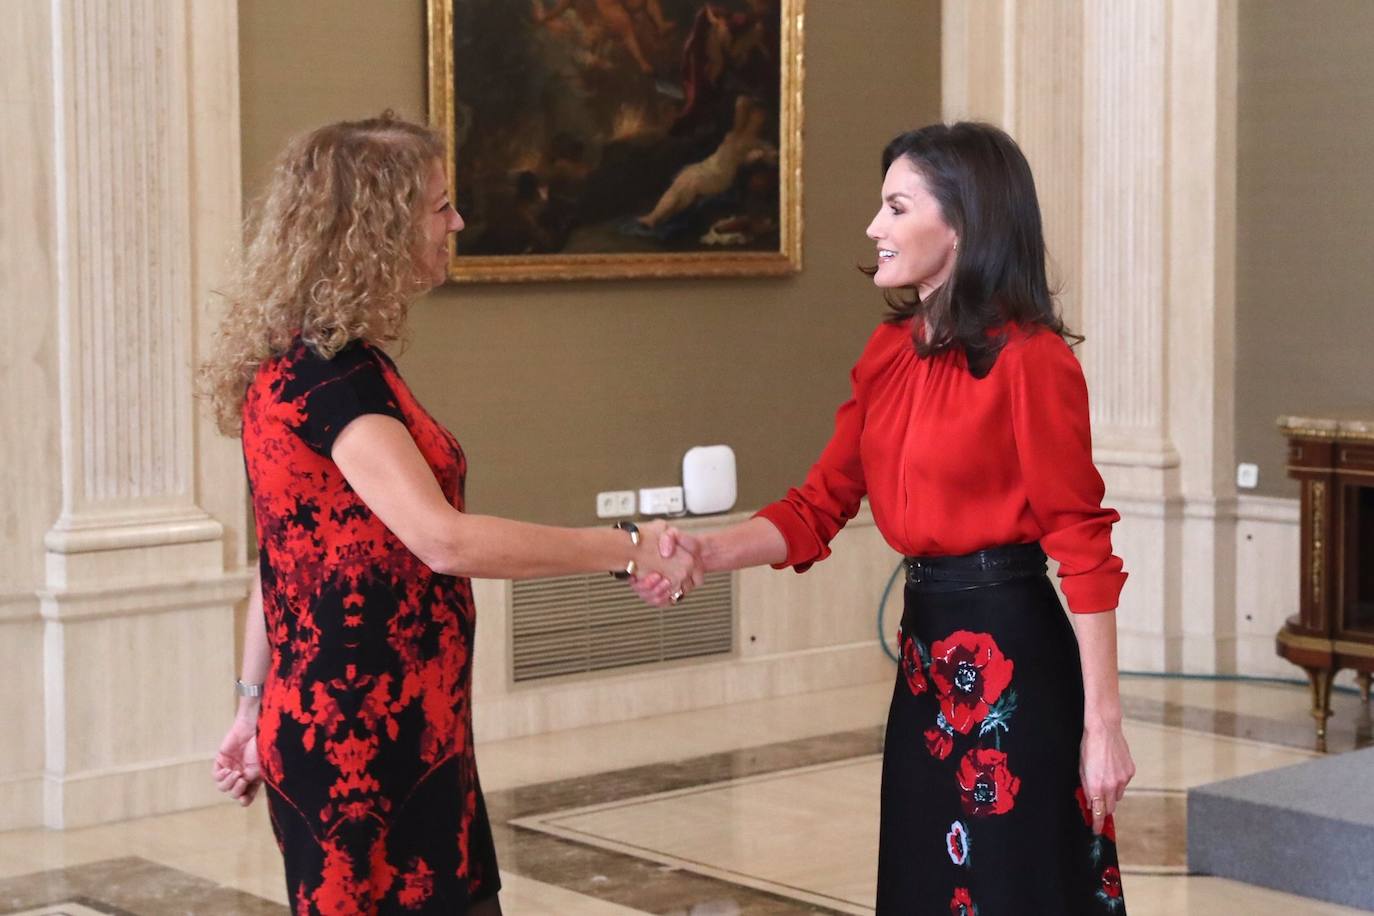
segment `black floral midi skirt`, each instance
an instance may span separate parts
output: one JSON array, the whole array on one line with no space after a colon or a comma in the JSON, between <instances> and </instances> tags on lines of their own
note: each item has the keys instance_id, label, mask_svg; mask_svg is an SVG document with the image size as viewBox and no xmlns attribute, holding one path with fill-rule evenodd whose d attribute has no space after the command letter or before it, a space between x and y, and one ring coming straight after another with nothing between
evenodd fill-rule
<instances>
[{"instance_id":1,"label":"black floral midi skirt","mask_svg":"<svg viewBox=\"0 0 1374 916\"><path fill-rule=\"evenodd\" d=\"M1042 574L952 591L947 583L908 583L899 638L900 658L883 751L877 916L1076 916L1080 914L1126 914L1111 818L1096 837L1078 773L1084 702L1079 652L1074 632L1048 578Z\"/></svg>"}]
</instances>

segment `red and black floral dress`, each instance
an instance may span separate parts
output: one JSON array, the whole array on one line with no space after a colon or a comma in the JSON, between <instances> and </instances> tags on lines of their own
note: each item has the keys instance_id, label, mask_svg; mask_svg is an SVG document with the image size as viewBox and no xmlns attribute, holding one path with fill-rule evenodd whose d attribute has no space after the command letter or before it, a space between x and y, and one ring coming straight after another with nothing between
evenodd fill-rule
<instances>
[{"instance_id":1,"label":"red and black floral dress","mask_svg":"<svg viewBox=\"0 0 1374 916\"><path fill-rule=\"evenodd\" d=\"M994 584L945 589L908 582L898 643L901 650L884 745L876 914L1125 916L1113 821L1095 836L1078 774L1085 700L1077 641L1053 587L1038 565L1034 574ZM1056 558L1071 613L1113 610L1126 577L1109 537L1118 514L1101 506L1104 486L1092 460L1086 385L1079 364L1061 337L1043 329L1007 327L1007 344L986 376L974 378L961 351L918 357L908 321L878 327L852 372L853 396L838 411L834 435L803 485L760 511L785 536L788 565L803 571L829 554L828 544L868 495L876 525L892 548L909 557L957 557L995 548Z\"/></svg>"},{"instance_id":2,"label":"red and black floral dress","mask_svg":"<svg viewBox=\"0 0 1374 916\"><path fill-rule=\"evenodd\" d=\"M256 522L265 616L271 659L258 727L258 741L273 828L284 855L289 897L297 914L463 913L470 903L494 895L500 885L494 849L475 764L470 706L474 617L471 585L467 579L435 573L406 548L357 496L330 457L335 438L350 421L364 414L388 415L404 423L451 504L462 510L466 461L457 441L420 406L383 351L357 341L326 361L298 341L284 354L263 363L247 393L243 413L243 445Z\"/></svg>"}]
</instances>

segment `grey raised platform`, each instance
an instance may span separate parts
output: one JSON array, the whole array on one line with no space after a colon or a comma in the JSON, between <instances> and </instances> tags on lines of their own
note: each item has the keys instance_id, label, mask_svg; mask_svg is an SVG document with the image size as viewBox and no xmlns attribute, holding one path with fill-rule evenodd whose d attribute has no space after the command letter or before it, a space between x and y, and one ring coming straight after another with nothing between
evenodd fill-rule
<instances>
[{"instance_id":1,"label":"grey raised platform","mask_svg":"<svg viewBox=\"0 0 1374 916\"><path fill-rule=\"evenodd\" d=\"M1187 803L1188 863L1191 872L1215 875L1358 908L1374 910L1374 747L1248 776L1209 784L1189 790Z\"/></svg>"}]
</instances>

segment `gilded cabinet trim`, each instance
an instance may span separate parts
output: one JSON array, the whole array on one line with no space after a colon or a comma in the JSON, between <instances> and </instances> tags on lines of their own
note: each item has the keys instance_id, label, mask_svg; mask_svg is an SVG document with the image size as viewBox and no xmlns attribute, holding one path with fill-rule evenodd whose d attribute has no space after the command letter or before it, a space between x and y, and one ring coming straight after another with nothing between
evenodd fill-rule
<instances>
[{"instance_id":1,"label":"gilded cabinet trim","mask_svg":"<svg viewBox=\"0 0 1374 916\"><path fill-rule=\"evenodd\" d=\"M1277 425L1284 435L1293 438L1327 441L1366 442L1374 441L1374 417L1366 411L1333 411L1330 416L1310 416L1288 415L1277 418Z\"/></svg>"},{"instance_id":2,"label":"gilded cabinet trim","mask_svg":"<svg viewBox=\"0 0 1374 916\"><path fill-rule=\"evenodd\" d=\"M1324 534L1325 518L1325 483L1321 481L1310 481L1308 485L1311 508L1311 519L1310 578L1314 611L1321 612L1323 597L1323 579L1325 544Z\"/></svg>"}]
</instances>

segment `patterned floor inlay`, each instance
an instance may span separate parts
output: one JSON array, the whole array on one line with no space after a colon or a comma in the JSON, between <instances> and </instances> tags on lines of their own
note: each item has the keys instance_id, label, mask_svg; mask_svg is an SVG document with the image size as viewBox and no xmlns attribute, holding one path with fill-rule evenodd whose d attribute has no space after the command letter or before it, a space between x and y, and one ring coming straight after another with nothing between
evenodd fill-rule
<instances>
[{"instance_id":1,"label":"patterned floor inlay","mask_svg":"<svg viewBox=\"0 0 1374 916\"><path fill-rule=\"evenodd\" d=\"M515 825L652 861L789 900L794 911L811 906L825 912L872 913L873 864L876 860L876 791L880 756L867 757L744 777L714 784L683 788L638 798L580 807L521 819Z\"/></svg>"},{"instance_id":2,"label":"patterned floor inlay","mask_svg":"<svg viewBox=\"0 0 1374 916\"><path fill-rule=\"evenodd\" d=\"M867 727L492 791L486 796L502 869L510 882L510 913L633 911L664 916L769 916L872 912L883 727ZM1214 911L1203 903L1239 894L1253 913L1293 912L1292 904L1247 887L1187 875L1186 788L1314 757L1311 725L1293 696L1284 696L1269 718L1266 694L1219 694L1219 702L1246 711L1207 707L1208 694L1197 687L1147 684L1122 700L1140 774L1117 812L1118 843L1128 887L1139 889L1131 910L1146 916ZM288 908L248 892L274 896L280 862L242 813L215 815L207 809L112 828L109 853L120 857L0 879L0 916L283 916ZM79 830L70 840L35 837L34 849L11 846L19 861L38 869L105 850ZM1343 699L1331 732L1333 752L1370 743L1369 709ZM218 836L223 824L226 862L196 841L188 852L170 838Z\"/></svg>"},{"instance_id":3,"label":"patterned floor inlay","mask_svg":"<svg viewBox=\"0 0 1374 916\"><path fill-rule=\"evenodd\" d=\"M728 900L731 913L817 912L870 913L876 843L876 804L883 728L875 727L509 790L489 796L503 867L518 874L651 913L694 912L694 907ZM1117 818L1123 872L1129 876L1187 875L1185 789L1136 785L1121 805ZM1310 750L1311 735L1302 722L1284 722L1132 696L1126 702L1128 719L1228 739ZM788 780L821 771L855 776L838 795L845 800L840 811L825 811L825 790L801 798ZM776 799L758 802L759 817L752 831L741 823L740 791L758 792L765 782L786 786ZM817 836L826 836L825 850L848 849L853 859L828 877L817 875L827 866L807 859ZM696 841L689 839L693 819L730 819L724 846L716 850L705 829ZM805 812L806 823L781 822L778 812L791 807ZM834 829L842 822L855 828L855 835L837 839ZM710 814L713 799L721 810Z\"/></svg>"},{"instance_id":4,"label":"patterned floor inlay","mask_svg":"<svg viewBox=\"0 0 1374 916\"><path fill-rule=\"evenodd\" d=\"M801 913L846 913L854 911L814 897L804 899L757 881L693 868L638 850L552 832L523 819L590 804L613 804L633 801L665 792L690 791L725 782L793 770L800 766L848 761L881 752L882 728L869 728L697 757L667 764L639 767L491 793L487 800L503 870L575 891L584 895L655 914L722 913L761 916Z\"/></svg>"},{"instance_id":5,"label":"patterned floor inlay","mask_svg":"<svg viewBox=\"0 0 1374 916\"><path fill-rule=\"evenodd\" d=\"M576 807L517 819L512 826L583 844L792 900L794 909L805 906L852 914L871 914L877 852L876 816L881 757L868 757L745 777L711 785L682 788L637 798ZM1119 807L1117 820L1124 874L1186 874L1186 794L1181 790L1139 788ZM728 832L717 825L729 820Z\"/></svg>"},{"instance_id":6,"label":"patterned floor inlay","mask_svg":"<svg viewBox=\"0 0 1374 916\"><path fill-rule=\"evenodd\" d=\"M283 906L141 858L126 857L40 872L0 881L0 914L67 914L71 916L181 916L282 916L289 911Z\"/></svg>"},{"instance_id":7,"label":"patterned floor inlay","mask_svg":"<svg viewBox=\"0 0 1374 916\"><path fill-rule=\"evenodd\" d=\"M110 916L111 910L99 910L77 901L66 901L64 902L12 914L8 916Z\"/></svg>"}]
</instances>

